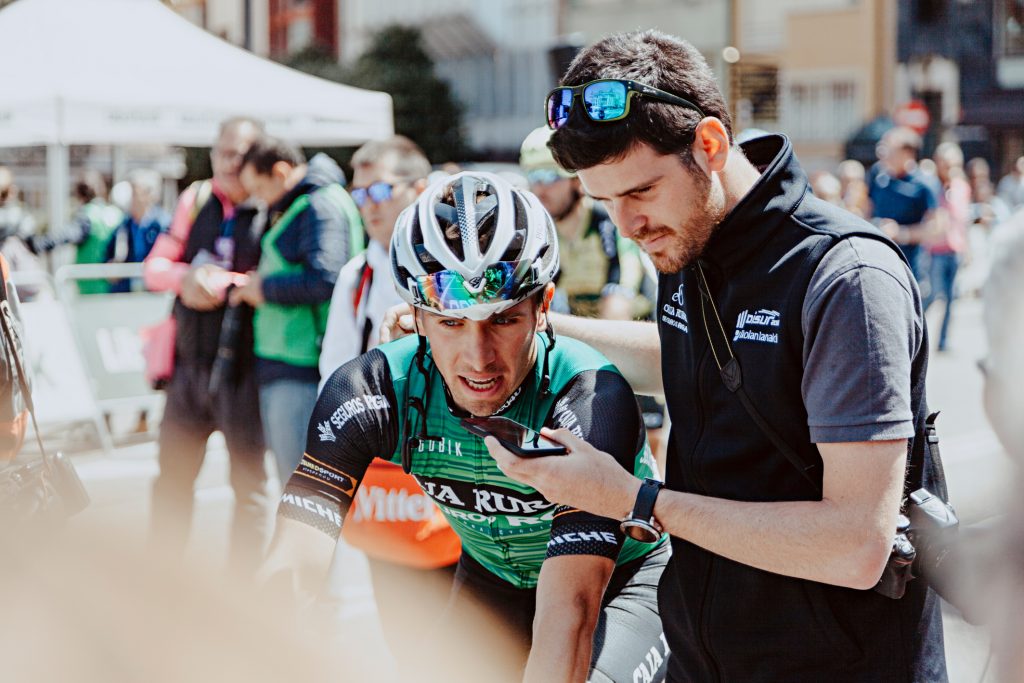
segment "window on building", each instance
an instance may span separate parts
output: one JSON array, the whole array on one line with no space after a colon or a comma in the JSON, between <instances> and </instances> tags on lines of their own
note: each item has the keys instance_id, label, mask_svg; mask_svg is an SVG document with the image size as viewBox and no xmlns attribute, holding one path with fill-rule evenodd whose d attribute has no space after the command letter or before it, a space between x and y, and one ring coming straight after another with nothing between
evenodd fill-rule
<instances>
[{"instance_id":1,"label":"window on building","mask_svg":"<svg viewBox=\"0 0 1024 683\"><path fill-rule=\"evenodd\" d=\"M857 126L860 119L860 108L856 83L848 79L821 79L809 80L802 79L788 83L783 93L781 107L781 129L796 141L830 142L844 140Z\"/></svg>"},{"instance_id":2,"label":"window on building","mask_svg":"<svg viewBox=\"0 0 1024 683\"><path fill-rule=\"evenodd\" d=\"M748 127L775 129L778 124L779 114L778 91L778 68L770 65L744 64L733 65L732 92L731 100L737 104L736 127L738 131Z\"/></svg>"},{"instance_id":3,"label":"window on building","mask_svg":"<svg viewBox=\"0 0 1024 683\"><path fill-rule=\"evenodd\" d=\"M1024 56L1024 0L997 0L996 23L996 29L997 39L996 43L999 56Z\"/></svg>"}]
</instances>

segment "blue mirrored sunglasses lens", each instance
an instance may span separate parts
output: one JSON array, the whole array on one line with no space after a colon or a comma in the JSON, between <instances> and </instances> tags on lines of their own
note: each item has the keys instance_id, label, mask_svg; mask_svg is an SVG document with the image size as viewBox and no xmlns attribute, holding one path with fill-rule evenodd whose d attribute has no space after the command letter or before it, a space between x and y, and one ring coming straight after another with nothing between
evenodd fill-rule
<instances>
[{"instance_id":1,"label":"blue mirrored sunglasses lens","mask_svg":"<svg viewBox=\"0 0 1024 683\"><path fill-rule=\"evenodd\" d=\"M590 84L584 89L583 96L584 105L590 118L595 121L615 119L623 116L626 110L627 97L628 93L626 85L620 82L609 81Z\"/></svg>"},{"instance_id":2,"label":"blue mirrored sunglasses lens","mask_svg":"<svg viewBox=\"0 0 1024 683\"><path fill-rule=\"evenodd\" d=\"M393 186L387 183L381 182L377 182L365 188L359 187L350 189L350 195L358 208L363 208L368 200L376 204L379 204L392 198Z\"/></svg>"},{"instance_id":3,"label":"blue mirrored sunglasses lens","mask_svg":"<svg viewBox=\"0 0 1024 683\"><path fill-rule=\"evenodd\" d=\"M378 204L391 199L392 198L393 186L390 184L382 182L377 182L369 186L368 193L371 199Z\"/></svg>"},{"instance_id":4,"label":"blue mirrored sunglasses lens","mask_svg":"<svg viewBox=\"0 0 1024 683\"><path fill-rule=\"evenodd\" d=\"M573 93L571 89L567 88L560 88L550 94L547 103L547 118L549 126L554 129L560 128L566 121L569 115L571 109Z\"/></svg>"}]
</instances>

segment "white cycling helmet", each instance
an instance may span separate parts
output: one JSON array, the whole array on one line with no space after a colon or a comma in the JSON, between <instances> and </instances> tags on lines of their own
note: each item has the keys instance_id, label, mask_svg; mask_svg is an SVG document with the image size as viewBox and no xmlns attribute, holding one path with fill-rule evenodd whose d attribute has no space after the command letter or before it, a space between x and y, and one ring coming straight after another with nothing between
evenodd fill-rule
<instances>
[{"instance_id":1,"label":"white cycling helmet","mask_svg":"<svg viewBox=\"0 0 1024 683\"><path fill-rule=\"evenodd\" d=\"M411 305L445 316L483 320L524 300L553 280L559 268L558 244L553 221L538 199L530 192L515 189L509 182L493 174L469 171L442 178L433 183L398 218L390 247L392 273L399 295Z\"/></svg>"}]
</instances>

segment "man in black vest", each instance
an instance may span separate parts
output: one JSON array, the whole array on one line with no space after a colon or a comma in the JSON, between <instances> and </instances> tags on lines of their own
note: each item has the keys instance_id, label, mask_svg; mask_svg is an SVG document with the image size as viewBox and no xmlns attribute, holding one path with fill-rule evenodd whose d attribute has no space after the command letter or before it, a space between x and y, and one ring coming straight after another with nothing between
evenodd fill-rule
<instances>
[{"instance_id":1,"label":"man in black vest","mask_svg":"<svg viewBox=\"0 0 1024 683\"><path fill-rule=\"evenodd\" d=\"M145 283L150 290L171 290L177 294L173 310L176 327L174 372L166 388L167 400L159 438L160 473L154 483L151 516L151 540L174 556L184 551L192 516L194 483L204 459L209 436L214 430L223 432L230 460L230 480L235 499L229 550L229 565L244 573L255 571L268 533L264 436L261 427L253 348L253 309L243 303L227 317L226 294L229 286L244 281L244 274L256 267L260 256L260 242L266 215L249 202L238 176L243 155L262 132L262 125L250 119L238 118L224 122L211 153L213 179L195 183L182 193L169 232L160 235L144 264ZM211 377L226 320L234 326L235 334L222 336L234 362L220 366L218 379L211 388Z\"/></svg>"},{"instance_id":2,"label":"man in black vest","mask_svg":"<svg viewBox=\"0 0 1024 683\"><path fill-rule=\"evenodd\" d=\"M890 556L903 494L922 485L946 495L924 437L927 346L917 285L896 246L869 223L813 197L787 138L774 134L735 146L726 104L703 57L689 43L655 32L612 35L580 53L547 103L554 155L563 167L577 170L586 192L603 203L621 232L642 245L660 271L657 324L552 317L555 328L601 348L641 392L664 392L672 420L666 487L616 472L612 459L562 429L551 434L572 450L567 457L518 459L489 439L492 453L505 472L541 490L548 499L621 520L630 536L655 538L662 527L672 535L674 556L660 583L660 609L672 654L670 681L945 681L945 663L938 600L923 578L911 581L900 600L873 591Z\"/></svg>"}]
</instances>

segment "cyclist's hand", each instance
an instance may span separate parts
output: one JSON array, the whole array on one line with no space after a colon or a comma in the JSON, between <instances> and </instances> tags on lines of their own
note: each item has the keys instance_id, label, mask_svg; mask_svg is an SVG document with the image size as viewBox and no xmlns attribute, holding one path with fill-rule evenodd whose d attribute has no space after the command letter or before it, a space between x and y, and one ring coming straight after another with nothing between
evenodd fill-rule
<instances>
[{"instance_id":1,"label":"cyclist's hand","mask_svg":"<svg viewBox=\"0 0 1024 683\"><path fill-rule=\"evenodd\" d=\"M386 312L380 328L380 343L382 344L399 339L415 332L413 307L404 303L392 307Z\"/></svg>"},{"instance_id":2,"label":"cyclist's hand","mask_svg":"<svg viewBox=\"0 0 1024 683\"><path fill-rule=\"evenodd\" d=\"M551 430L544 427L541 432L546 438L566 446L568 455L527 458L518 457L506 449L493 437L486 437L485 444L500 469L508 476L540 491L549 501L583 510L597 515L618 519L624 518L632 509L640 484L640 480L628 472L610 455L595 448L566 429Z\"/></svg>"}]
</instances>

